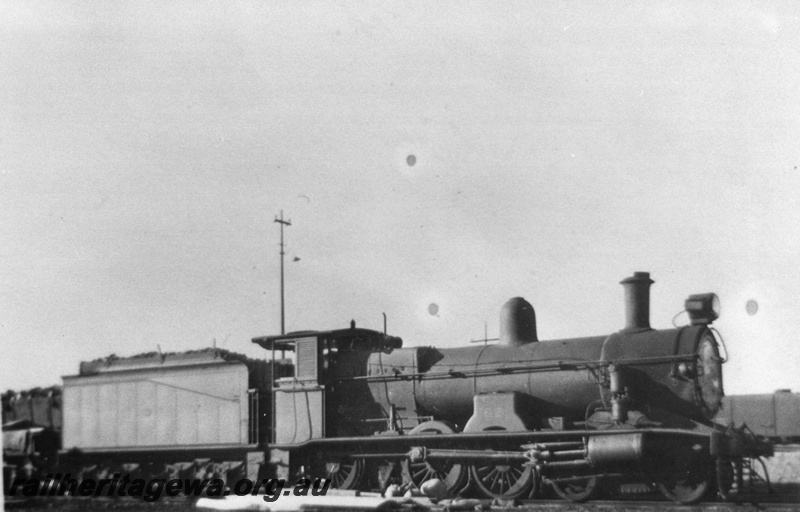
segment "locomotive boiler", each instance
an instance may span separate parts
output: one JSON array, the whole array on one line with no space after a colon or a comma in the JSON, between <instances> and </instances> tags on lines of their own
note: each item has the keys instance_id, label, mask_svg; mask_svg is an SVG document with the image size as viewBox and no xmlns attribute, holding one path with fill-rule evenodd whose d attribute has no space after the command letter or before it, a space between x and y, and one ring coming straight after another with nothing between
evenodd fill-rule
<instances>
[{"instance_id":1,"label":"locomotive boiler","mask_svg":"<svg viewBox=\"0 0 800 512\"><path fill-rule=\"evenodd\" d=\"M534 308L522 298L511 299L501 311L499 344L448 349L432 347L402 348L402 340L377 331L356 328L261 337L252 340L268 350L294 353L294 375L277 380L273 389L274 426L268 459L279 474L304 473L328 476L338 487L385 486L394 479L418 486L430 478L442 479L451 493L476 492L486 496L506 499L541 496L544 482L565 500L585 501L603 490L638 493L658 490L669 499L683 503L698 501L716 489L724 496L743 493L749 460L771 454L771 447L756 436L712 422L723 396L722 365L716 333L711 325L719 313L719 302L715 294L691 295L685 302L691 325L658 331L649 325L649 273L639 272L621 282L625 291L626 325L611 335L562 340L539 341Z\"/></svg>"}]
</instances>

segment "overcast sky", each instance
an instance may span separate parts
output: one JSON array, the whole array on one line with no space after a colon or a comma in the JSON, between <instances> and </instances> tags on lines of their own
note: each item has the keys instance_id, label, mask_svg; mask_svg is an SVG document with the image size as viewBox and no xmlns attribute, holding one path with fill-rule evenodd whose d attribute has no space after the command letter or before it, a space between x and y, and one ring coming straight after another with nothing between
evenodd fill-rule
<instances>
[{"instance_id":1,"label":"overcast sky","mask_svg":"<svg viewBox=\"0 0 800 512\"><path fill-rule=\"evenodd\" d=\"M216 345L255 356L262 354L250 338L280 332L278 225L272 222L281 209L293 224L286 229L286 330L342 328L353 318L361 326L380 329L386 311L389 330L410 345L460 346L485 334L496 337L498 311L507 298L524 295L537 309L540 339L608 334L624 326L621 279L636 271L650 271L653 278L651 324L667 328L689 294L716 291L724 308L717 324L727 343L726 392L741 393L800 387L800 143L800 12L794 2L370 2L226 1L116 2L7 0L0 4L0 271L2 275L0 389L50 385L77 371L79 361L154 350L179 351Z\"/></svg>"}]
</instances>

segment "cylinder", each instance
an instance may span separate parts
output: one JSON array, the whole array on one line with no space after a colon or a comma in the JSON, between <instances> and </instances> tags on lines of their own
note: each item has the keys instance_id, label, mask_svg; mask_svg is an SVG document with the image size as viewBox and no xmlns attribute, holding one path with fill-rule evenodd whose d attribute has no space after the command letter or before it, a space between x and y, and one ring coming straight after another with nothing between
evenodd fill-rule
<instances>
[{"instance_id":1,"label":"cylinder","mask_svg":"<svg viewBox=\"0 0 800 512\"><path fill-rule=\"evenodd\" d=\"M649 272L634 272L633 276L626 278L619 283L624 286L625 299L626 323L624 331L633 331L650 330L649 317L649 295L650 285L655 282L649 278Z\"/></svg>"},{"instance_id":2,"label":"cylinder","mask_svg":"<svg viewBox=\"0 0 800 512\"><path fill-rule=\"evenodd\" d=\"M638 461L643 458L645 453L644 446L644 436L641 432L632 434L594 436L590 437L588 443L588 453L587 458L593 465L598 466L606 464L614 464L622 462L629 462Z\"/></svg>"},{"instance_id":3,"label":"cylinder","mask_svg":"<svg viewBox=\"0 0 800 512\"><path fill-rule=\"evenodd\" d=\"M509 346L519 346L538 341L536 329L536 321L535 312L533 306L522 297L516 297L507 301L502 308L500 314L500 343Z\"/></svg>"}]
</instances>

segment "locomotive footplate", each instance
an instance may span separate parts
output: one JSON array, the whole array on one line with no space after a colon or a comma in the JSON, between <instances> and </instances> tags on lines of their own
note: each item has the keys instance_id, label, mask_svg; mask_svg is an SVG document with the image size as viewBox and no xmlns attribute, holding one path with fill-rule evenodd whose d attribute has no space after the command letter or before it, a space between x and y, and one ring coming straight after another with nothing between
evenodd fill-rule
<instances>
[{"instance_id":1,"label":"locomotive footplate","mask_svg":"<svg viewBox=\"0 0 800 512\"><path fill-rule=\"evenodd\" d=\"M399 435L393 436L319 438L292 445L270 445L271 449L295 454L297 460L321 456L345 460L433 461L442 460L466 464L480 462L500 464L522 463L535 467L544 474L552 471L570 468L608 467L620 463L638 463L651 454L656 457L668 451L672 444L700 447L708 455L709 433L695 431L666 429L632 429L616 431L525 431L517 432L499 431L472 433Z\"/></svg>"},{"instance_id":2,"label":"locomotive footplate","mask_svg":"<svg viewBox=\"0 0 800 512\"><path fill-rule=\"evenodd\" d=\"M489 484L498 478L508 478L509 486L530 489L529 485L548 484L563 498L573 501L584 501L595 497L600 490L610 486L620 489L638 485L661 493L676 502L689 503L700 499L716 486L716 457L712 450L712 431L650 428L646 429L552 431L548 430L511 432L449 433L316 439L292 446L278 446L296 455L298 460L321 460L328 472L344 472L343 483L348 484L371 468L378 468L381 487L401 468L412 481L436 478L448 481L448 490L455 495L466 487L465 482L475 482L483 494L492 493ZM733 468L726 473L727 489L741 489L741 465L725 462ZM736 440L729 440L727 434L716 431L714 445L737 446ZM507 489L496 493L507 495Z\"/></svg>"},{"instance_id":3,"label":"locomotive footplate","mask_svg":"<svg viewBox=\"0 0 800 512\"><path fill-rule=\"evenodd\" d=\"M650 429L634 429L610 431L586 430L563 430L519 431L515 432L503 431L445 434L425 434L390 436L354 437L318 438L294 444L270 444L271 448L294 451L299 450L325 450L326 446L337 447L337 452L343 446L349 449L359 446L363 449L369 447L369 451L376 451L381 447L399 448L393 453L399 456L405 454L411 447L423 444L429 447L443 447L469 444L488 448L495 447L497 442L520 443L515 446L535 443L545 440L563 441L568 440L576 440L596 436L614 436L644 433L675 438L709 439L709 433L681 429L654 428Z\"/></svg>"}]
</instances>

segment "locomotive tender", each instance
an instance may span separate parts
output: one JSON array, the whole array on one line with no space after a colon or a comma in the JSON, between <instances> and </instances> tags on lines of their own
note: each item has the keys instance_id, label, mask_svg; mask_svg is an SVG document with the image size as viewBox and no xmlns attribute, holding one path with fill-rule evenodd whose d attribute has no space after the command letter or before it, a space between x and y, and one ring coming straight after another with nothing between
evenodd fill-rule
<instances>
[{"instance_id":1,"label":"locomotive tender","mask_svg":"<svg viewBox=\"0 0 800 512\"><path fill-rule=\"evenodd\" d=\"M718 424L725 425L733 424L740 425L746 425L749 430L758 435L769 439L776 444L795 444L800 443L800 394L792 392L788 389L780 389L771 394L752 394L725 396L715 420Z\"/></svg>"},{"instance_id":2,"label":"locomotive tender","mask_svg":"<svg viewBox=\"0 0 800 512\"><path fill-rule=\"evenodd\" d=\"M15 478L43 478L50 473L68 474L77 479L102 479L117 473L146 478L218 478L233 482L241 478L256 479L263 461L270 420L270 389L273 371L286 371L283 364L270 364L222 349L205 349L181 353L150 353L124 358L114 356L80 363L78 375L63 376L63 388L52 389L45 399L27 399L28 394L39 398L42 393L3 394L4 480L6 490Z\"/></svg>"},{"instance_id":3,"label":"locomotive tender","mask_svg":"<svg viewBox=\"0 0 800 512\"><path fill-rule=\"evenodd\" d=\"M502 308L499 344L448 349L429 347L402 348L402 340L376 331L355 328L254 338L253 342L271 351L288 351L294 353L294 375L277 380L273 389L273 437L268 459L281 477L299 473L328 476L337 487L384 486L394 478L415 485L439 477L453 494L472 488L486 496L505 499L537 496L544 481L560 496L576 502L591 499L602 487L643 493L658 488L668 499L683 503L699 501L716 488L724 497L744 492L750 459L771 455L772 447L756 436L712 422L723 396L721 362L715 331L709 326L718 316L719 304L715 294L693 295L685 303L692 324L677 329L655 330L649 326L649 273L639 272L624 280L627 324L621 331L605 336L539 342L534 310L526 300L514 297Z\"/></svg>"}]
</instances>

